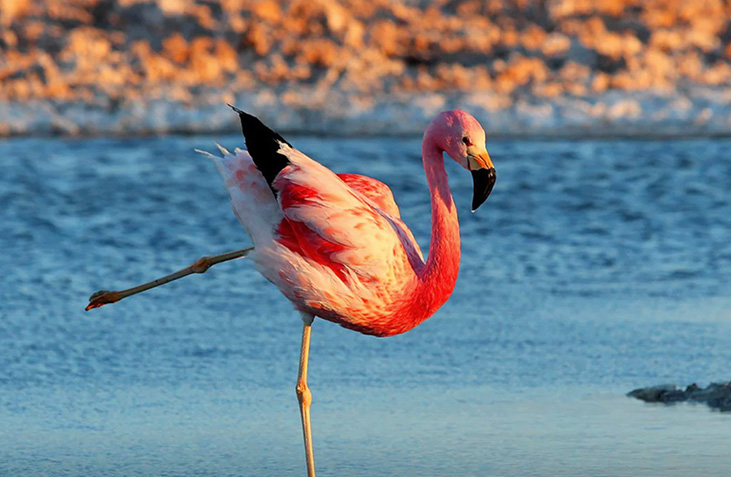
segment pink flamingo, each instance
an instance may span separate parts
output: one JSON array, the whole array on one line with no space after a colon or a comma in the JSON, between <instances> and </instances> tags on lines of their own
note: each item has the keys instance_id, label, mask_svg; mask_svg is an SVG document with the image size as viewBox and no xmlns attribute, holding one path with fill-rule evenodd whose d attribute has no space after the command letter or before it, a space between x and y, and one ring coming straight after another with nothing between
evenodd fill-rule
<instances>
[{"instance_id":1,"label":"pink flamingo","mask_svg":"<svg viewBox=\"0 0 731 477\"><path fill-rule=\"evenodd\" d=\"M406 332L430 317L451 296L457 277L460 259L460 239L457 212L448 183L443 156L444 152L472 173L474 181L473 212L487 199L496 179L495 170L485 147L485 133L477 120L467 113L457 110L440 113L426 128L422 145L423 162L431 195L431 248L425 261L414 236L400 219L399 210L388 187L376 179L354 174L336 174L291 146L287 141L255 117L231 106L239 114L248 152L237 149L233 155L220 146L223 158L205 153L213 160L225 183L236 216L253 240L255 247L200 259L188 268L141 286L117 292L102 291L92 295L87 310L110 303L192 273L203 273L213 264L250 254L258 270L286 296L300 313L304 325L296 391L301 412L308 476L315 476L310 417L311 393L306 382L311 326L316 316L362 333L384 337Z\"/></svg>"}]
</instances>

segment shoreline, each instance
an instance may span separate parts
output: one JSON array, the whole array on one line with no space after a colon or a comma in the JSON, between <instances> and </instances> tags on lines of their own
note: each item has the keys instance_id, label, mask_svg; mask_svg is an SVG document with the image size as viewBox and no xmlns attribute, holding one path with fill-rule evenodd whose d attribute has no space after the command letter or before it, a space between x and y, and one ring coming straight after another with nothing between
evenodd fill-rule
<instances>
[{"instance_id":1,"label":"shoreline","mask_svg":"<svg viewBox=\"0 0 731 477\"><path fill-rule=\"evenodd\" d=\"M555 141L611 141L615 140L628 141L650 141L673 140L683 141L725 139L731 138L731 132L706 133L702 132L692 133L654 132L630 134L626 133L586 133L577 131L563 133L549 134L496 133L487 135L489 140L524 140L548 142ZM31 139L97 140L145 139L152 138L239 135L241 131L234 129L222 129L220 130L195 132L172 130L161 132L154 131L130 134L122 133L104 133L67 135L56 133L38 133L32 132L0 137L0 141ZM396 133L392 134L384 133L345 134L313 133L302 130L290 129L282 129L277 131L286 136L303 136L340 139L398 138L411 139L417 137L417 133Z\"/></svg>"},{"instance_id":2,"label":"shoreline","mask_svg":"<svg viewBox=\"0 0 731 477\"><path fill-rule=\"evenodd\" d=\"M90 103L43 100L28 102L0 102L0 138L29 137L138 137L168 135L226 134L239 132L238 123L228 110L227 101L255 115L281 133L338 137L408 136L421 135L429 120L442 110L459 108L467 110L483 121L488 136L496 138L577 139L625 138L629 139L700 138L731 137L731 90L723 88L695 88L682 93L656 91L628 92L612 91L592 96L564 96L549 99L526 95L511 97L490 92L407 94L384 94L368 97L333 91L326 93L298 89L296 95L281 94L272 90L226 94L218 91L202 94L196 104L186 104L180 101L152 98L119 104L104 98Z\"/></svg>"}]
</instances>

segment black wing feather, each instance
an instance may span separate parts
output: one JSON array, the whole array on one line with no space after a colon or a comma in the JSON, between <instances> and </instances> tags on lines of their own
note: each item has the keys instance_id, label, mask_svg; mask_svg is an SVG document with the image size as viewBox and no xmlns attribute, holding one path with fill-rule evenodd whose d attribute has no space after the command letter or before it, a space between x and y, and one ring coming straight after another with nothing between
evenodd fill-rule
<instances>
[{"instance_id":1,"label":"black wing feather","mask_svg":"<svg viewBox=\"0 0 731 477\"><path fill-rule=\"evenodd\" d=\"M232 109L237 112L241 120L242 130L245 139L246 147L256 166L261 172L275 195L278 195L272 184L274 180L281 170L291 163L285 155L279 153L280 143L284 143L291 146L281 135L266 126L257 118L229 104Z\"/></svg>"}]
</instances>

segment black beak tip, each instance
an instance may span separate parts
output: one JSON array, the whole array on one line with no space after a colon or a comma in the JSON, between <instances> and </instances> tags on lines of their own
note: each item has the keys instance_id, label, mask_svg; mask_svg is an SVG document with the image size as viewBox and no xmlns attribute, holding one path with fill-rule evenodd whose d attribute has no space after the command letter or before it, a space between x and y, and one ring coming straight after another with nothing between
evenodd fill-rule
<instances>
[{"instance_id":1,"label":"black beak tip","mask_svg":"<svg viewBox=\"0 0 731 477\"><path fill-rule=\"evenodd\" d=\"M496 172L494 168L487 169L480 169L472 172L474 188L472 206L472 212L474 212L485 202L492 190L496 181Z\"/></svg>"}]
</instances>

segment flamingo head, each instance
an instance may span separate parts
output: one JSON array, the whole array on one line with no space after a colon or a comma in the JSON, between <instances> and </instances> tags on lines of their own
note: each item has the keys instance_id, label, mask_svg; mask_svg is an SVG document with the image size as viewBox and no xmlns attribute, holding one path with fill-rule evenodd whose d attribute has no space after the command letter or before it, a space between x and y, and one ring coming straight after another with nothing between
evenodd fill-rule
<instances>
[{"instance_id":1,"label":"flamingo head","mask_svg":"<svg viewBox=\"0 0 731 477\"><path fill-rule=\"evenodd\" d=\"M492 190L496 180L496 172L486 148L485 139L485 132L479 123L472 115L460 110L453 110L440 113L432 122L427 129L426 135L434 134L437 142L437 146L463 167L471 172L474 186L472 206L473 213L486 200Z\"/></svg>"}]
</instances>

